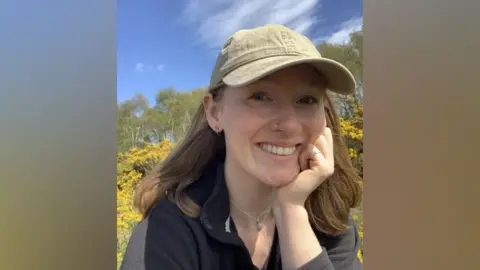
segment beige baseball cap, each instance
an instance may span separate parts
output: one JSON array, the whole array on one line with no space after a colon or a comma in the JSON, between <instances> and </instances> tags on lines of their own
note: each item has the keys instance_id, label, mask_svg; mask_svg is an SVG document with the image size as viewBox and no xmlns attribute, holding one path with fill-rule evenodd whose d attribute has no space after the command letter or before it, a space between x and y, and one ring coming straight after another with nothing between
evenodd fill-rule
<instances>
[{"instance_id":1,"label":"beige baseball cap","mask_svg":"<svg viewBox=\"0 0 480 270\"><path fill-rule=\"evenodd\" d=\"M349 70L343 65L338 62L331 59L323 58L320 53L310 39L282 25L270 24L265 26L249 29L239 30L231 37L227 41L224 45L217 59L211 78L209 88L212 89L225 85L235 87L245 86L279 70L288 67L299 64L309 64L316 68L321 75L327 80L327 88L331 91L345 95L354 93L356 88L355 79Z\"/></svg>"}]
</instances>

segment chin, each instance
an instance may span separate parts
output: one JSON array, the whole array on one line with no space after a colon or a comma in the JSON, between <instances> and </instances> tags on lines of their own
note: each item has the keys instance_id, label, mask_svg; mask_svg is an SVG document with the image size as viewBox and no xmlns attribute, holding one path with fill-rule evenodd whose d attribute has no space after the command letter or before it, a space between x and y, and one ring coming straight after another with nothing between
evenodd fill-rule
<instances>
[{"instance_id":1,"label":"chin","mask_svg":"<svg viewBox=\"0 0 480 270\"><path fill-rule=\"evenodd\" d=\"M260 177L258 177L259 181L268 186L274 188L279 188L287 185L293 181L298 174L299 173L299 169L295 169L293 168L287 171L285 169L273 172L270 170L266 172L262 173Z\"/></svg>"},{"instance_id":2,"label":"chin","mask_svg":"<svg viewBox=\"0 0 480 270\"><path fill-rule=\"evenodd\" d=\"M293 181L300 171L300 167L298 163L298 154L295 154L287 156L280 156L269 154L257 148L249 165L251 174L255 176L262 183L267 186L274 188L278 188L287 185Z\"/></svg>"}]
</instances>

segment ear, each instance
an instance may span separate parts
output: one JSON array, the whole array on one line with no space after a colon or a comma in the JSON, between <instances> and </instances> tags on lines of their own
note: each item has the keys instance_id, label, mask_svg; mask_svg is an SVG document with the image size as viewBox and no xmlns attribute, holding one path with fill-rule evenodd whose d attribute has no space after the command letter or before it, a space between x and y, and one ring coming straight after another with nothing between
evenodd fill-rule
<instances>
[{"instance_id":1,"label":"ear","mask_svg":"<svg viewBox=\"0 0 480 270\"><path fill-rule=\"evenodd\" d=\"M206 118L209 124L209 125L212 129L213 130L218 133L222 130L221 124L219 120L220 107L220 103L215 101L210 93L204 97L203 100L203 107L205 112Z\"/></svg>"}]
</instances>

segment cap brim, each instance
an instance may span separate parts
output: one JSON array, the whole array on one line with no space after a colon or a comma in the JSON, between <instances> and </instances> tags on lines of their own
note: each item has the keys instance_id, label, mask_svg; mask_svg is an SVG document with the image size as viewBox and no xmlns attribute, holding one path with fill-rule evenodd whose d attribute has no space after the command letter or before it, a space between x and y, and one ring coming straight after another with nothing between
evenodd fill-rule
<instances>
[{"instance_id":1,"label":"cap brim","mask_svg":"<svg viewBox=\"0 0 480 270\"><path fill-rule=\"evenodd\" d=\"M224 76L223 81L227 86L240 87L252 83L279 70L299 64L309 64L316 68L321 75L327 80L327 87L329 90L340 94L347 95L354 93L356 88L355 79L349 70L340 63L330 59L318 57L314 57L284 56L276 56L255 61L244 65L236 69Z\"/></svg>"}]
</instances>

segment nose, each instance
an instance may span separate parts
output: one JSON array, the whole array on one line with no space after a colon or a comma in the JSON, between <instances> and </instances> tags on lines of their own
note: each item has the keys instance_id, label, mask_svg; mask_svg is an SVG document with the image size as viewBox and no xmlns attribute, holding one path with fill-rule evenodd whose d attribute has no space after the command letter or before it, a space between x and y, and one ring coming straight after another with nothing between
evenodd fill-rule
<instances>
[{"instance_id":1,"label":"nose","mask_svg":"<svg viewBox=\"0 0 480 270\"><path fill-rule=\"evenodd\" d=\"M275 112L275 116L272 120L271 126L273 131L278 131L290 133L298 131L300 124L295 107L291 105L280 106Z\"/></svg>"}]
</instances>

